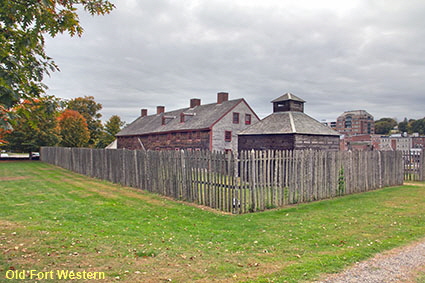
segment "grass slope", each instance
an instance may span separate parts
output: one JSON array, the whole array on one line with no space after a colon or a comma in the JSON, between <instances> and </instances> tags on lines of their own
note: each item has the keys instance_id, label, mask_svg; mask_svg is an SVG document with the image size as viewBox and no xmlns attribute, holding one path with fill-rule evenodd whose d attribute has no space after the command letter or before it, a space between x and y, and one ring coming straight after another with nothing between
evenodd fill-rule
<instances>
[{"instance_id":1,"label":"grass slope","mask_svg":"<svg viewBox=\"0 0 425 283\"><path fill-rule=\"evenodd\" d=\"M243 215L229 215L217 213L136 190L89 178L40 162L1 162L0 167L0 277L4 280L6 271L10 269L23 270L35 269L39 271L64 270L105 272L108 282L115 280L130 282L196 281L298 282L312 280L324 273L332 273L381 251L402 245L425 236L425 186L420 183L407 186L388 188L376 191L259 213Z\"/></svg>"}]
</instances>

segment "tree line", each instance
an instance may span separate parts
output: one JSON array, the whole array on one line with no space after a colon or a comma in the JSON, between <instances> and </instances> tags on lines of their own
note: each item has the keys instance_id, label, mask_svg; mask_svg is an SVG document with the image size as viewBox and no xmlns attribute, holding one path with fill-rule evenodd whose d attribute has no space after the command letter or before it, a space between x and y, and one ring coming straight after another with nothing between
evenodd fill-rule
<instances>
[{"instance_id":1,"label":"tree line","mask_svg":"<svg viewBox=\"0 0 425 283\"><path fill-rule=\"evenodd\" d=\"M71 37L83 35L83 30L79 18L79 10L83 9L91 15L107 15L116 7L109 0L74 0L70 1L54 0L24 0L20 1L10 0L0 0L0 148L21 151L37 151L40 146L49 145L103 147L114 140L114 135L123 124L118 116L112 116L104 126L100 121L101 115L98 111L103 107L94 101L93 97L76 98L66 102L51 96L45 96L46 85L42 82L44 77L59 69L55 62L45 53L45 38L48 34L52 38L59 34L68 33Z\"/></svg>"},{"instance_id":2,"label":"tree line","mask_svg":"<svg viewBox=\"0 0 425 283\"><path fill-rule=\"evenodd\" d=\"M425 118L419 119L412 119L404 118L403 122L398 122L392 118L381 118L375 122L375 133L378 134L387 135L393 133L394 131L400 133L406 133L410 134L414 133L418 133L421 135L425 135Z\"/></svg>"},{"instance_id":3,"label":"tree line","mask_svg":"<svg viewBox=\"0 0 425 283\"><path fill-rule=\"evenodd\" d=\"M115 136L125 124L118 115L113 115L103 124L101 120L102 115L98 112L103 108L101 104L96 102L93 96L88 96L75 98L68 101L51 96L44 96L39 98L27 99L8 110L8 121L9 127L0 129L0 146L2 150L7 150L19 152L37 152L41 146L89 147L92 148L104 148L115 140Z\"/></svg>"}]
</instances>

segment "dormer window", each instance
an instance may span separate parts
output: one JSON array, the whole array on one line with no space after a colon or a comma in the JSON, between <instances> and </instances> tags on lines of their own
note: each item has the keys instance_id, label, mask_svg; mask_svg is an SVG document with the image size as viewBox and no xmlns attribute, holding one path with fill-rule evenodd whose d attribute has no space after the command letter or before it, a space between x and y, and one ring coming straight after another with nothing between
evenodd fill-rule
<instances>
[{"instance_id":1,"label":"dormer window","mask_svg":"<svg viewBox=\"0 0 425 283\"><path fill-rule=\"evenodd\" d=\"M162 125L166 125L167 124L171 121L177 117L173 116L164 116L166 115L162 116Z\"/></svg>"},{"instance_id":2,"label":"dormer window","mask_svg":"<svg viewBox=\"0 0 425 283\"><path fill-rule=\"evenodd\" d=\"M184 123L188 121L191 117L195 116L195 113L186 113L182 112L180 115L180 123Z\"/></svg>"}]
</instances>

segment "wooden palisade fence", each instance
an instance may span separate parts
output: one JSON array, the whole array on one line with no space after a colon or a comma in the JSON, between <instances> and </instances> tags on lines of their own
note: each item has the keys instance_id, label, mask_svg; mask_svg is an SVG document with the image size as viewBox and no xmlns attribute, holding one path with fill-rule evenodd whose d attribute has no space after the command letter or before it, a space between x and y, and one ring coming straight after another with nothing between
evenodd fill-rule
<instances>
[{"instance_id":1,"label":"wooden palisade fence","mask_svg":"<svg viewBox=\"0 0 425 283\"><path fill-rule=\"evenodd\" d=\"M413 150L409 151L403 151L404 174L404 179L408 181L425 181L425 155L423 150L415 151L416 150Z\"/></svg>"},{"instance_id":2,"label":"wooden palisade fence","mask_svg":"<svg viewBox=\"0 0 425 283\"><path fill-rule=\"evenodd\" d=\"M368 191L387 186L399 185L403 184L403 158L401 152L332 152L307 150L303 151L243 151L236 155L218 152L198 151L133 151L122 149L100 149L44 147L41 150L41 160L88 176L146 190L151 192L233 213L244 213L268 209L285 205L330 198L343 195Z\"/></svg>"}]
</instances>

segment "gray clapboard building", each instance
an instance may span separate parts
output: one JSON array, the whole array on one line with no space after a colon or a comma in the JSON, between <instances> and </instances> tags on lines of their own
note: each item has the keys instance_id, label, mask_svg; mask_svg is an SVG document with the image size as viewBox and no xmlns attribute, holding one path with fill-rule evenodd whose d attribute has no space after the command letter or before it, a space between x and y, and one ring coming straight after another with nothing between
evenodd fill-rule
<instances>
[{"instance_id":1,"label":"gray clapboard building","mask_svg":"<svg viewBox=\"0 0 425 283\"><path fill-rule=\"evenodd\" d=\"M265 118L249 127L238 134L238 143L239 151L244 150L286 150L309 149L335 151L339 151L339 138L340 134L304 113L304 100L290 93L286 93L273 101L273 113Z\"/></svg>"}]
</instances>

